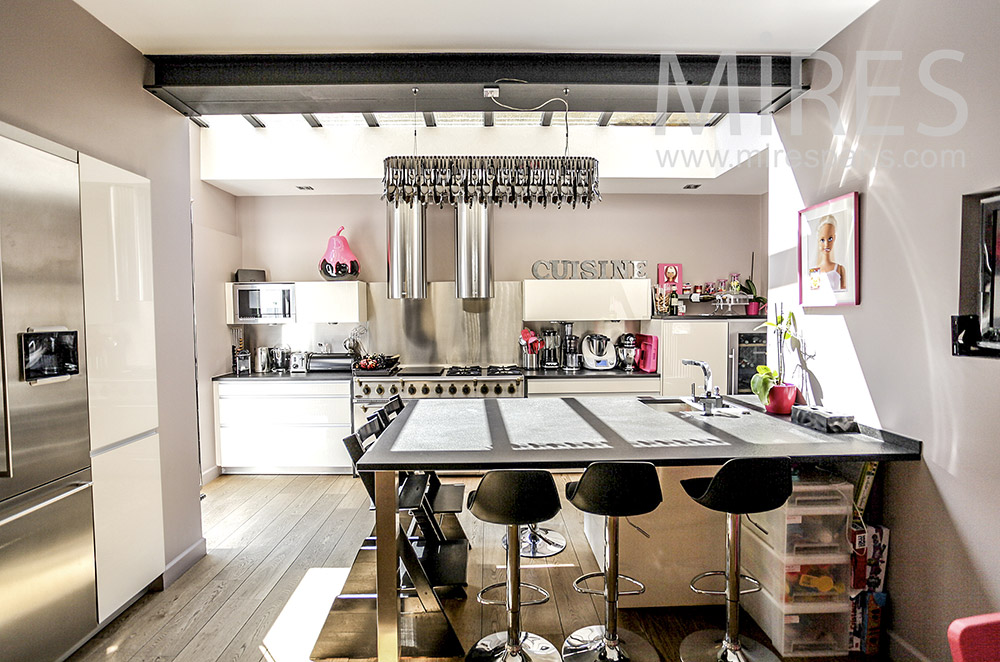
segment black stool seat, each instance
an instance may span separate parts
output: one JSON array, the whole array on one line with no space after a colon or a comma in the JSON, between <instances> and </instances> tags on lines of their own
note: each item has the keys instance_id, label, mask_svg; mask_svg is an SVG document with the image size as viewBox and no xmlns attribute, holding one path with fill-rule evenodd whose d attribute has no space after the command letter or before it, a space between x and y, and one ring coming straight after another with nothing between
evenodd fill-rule
<instances>
[{"instance_id":1,"label":"black stool seat","mask_svg":"<svg viewBox=\"0 0 1000 662\"><path fill-rule=\"evenodd\" d=\"M791 493L791 463L788 457L772 458L735 458L726 462L713 477L695 478L680 481L683 488L690 497L704 507L720 512L736 514L752 514L776 509L786 502Z\"/></svg>"},{"instance_id":2,"label":"black stool seat","mask_svg":"<svg viewBox=\"0 0 1000 662\"><path fill-rule=\"evenodd\" d=\"M651 512L663 501L655 466L646 462L596 462L589 465L580 480L566 485L566 498L577 508L588 513L612 517L629 517Z\"/></svg>"},{"instance_id":3,"label":"black stool seat","mask_svg":"<svg viewBox=\"0 0 1000 662\"><path fill-rule=\"evenodd\" d=\"M469 494L467 505L471 513L479 519L491 523L506 525L524 525L533 524L553 518L558 514L560 507L559 495L552 476L547 471L535 470L496 470L486 473L476 490Z\"/></svg>"}]
</instances>

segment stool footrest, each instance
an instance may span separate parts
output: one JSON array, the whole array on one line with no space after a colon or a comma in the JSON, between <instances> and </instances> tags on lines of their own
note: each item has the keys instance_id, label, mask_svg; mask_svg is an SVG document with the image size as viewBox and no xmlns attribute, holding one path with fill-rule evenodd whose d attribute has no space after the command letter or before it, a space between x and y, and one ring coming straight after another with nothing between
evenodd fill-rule
<instances>
[{"instance_id":1,"label":"stool footrest","mask_svg":"<svg viewBox=\"0 0 1000 662\"><path fill-rule=\"evenodd\" d=\"M724 596L728 593L725 589L719 590L700 589L695 585L702 580L711 576L726 576L725 571L711 571L702 573L692 579L689 585L690 589L695 592L700 594L718 596ZM746 580L754 585L749 588L740 590L738 594L742 595L757 592L761 590L761 585L757 579L749 575L741 574L739 579Z\"/></svg>"},{"instance_id":2,"label":"stool footrest","mask_svg":"<svg viewBox=\"0 0 1000 662\"><path fill-rule=\"evenodd\" d=\"M538 599L520 602L520 606L529 606L541 604L548 602L550 598L549 592L545 589L539 586L530 583L522 582L519 587L537 591L543 596ZM488 591L494 590L501 587L506 587L506 582L499 582L487 586L478 592L477 597L478 602L485 605L498 606L506 606L506 600L490 600L485 598L484 594Z\"/></svg>"},{"instance_id":3,"label":"stool footrest","mask_svg":"<svg viewBox=\"0 0 1000 662\"><path fill-rule=\"evenodd\" d=\"M578 577L573 583L573 587L578 593L597 595L604 595L605 591L588 588L582 586L583 583L596 577L605 577L605 572L592 572ZM644 593L646 589L644 584L635 579L622 574L618 575L619 580L625 580L639 587L637 590L619 591L618 596L625 596L638 595Z\"/></svg>"}]
</instances>

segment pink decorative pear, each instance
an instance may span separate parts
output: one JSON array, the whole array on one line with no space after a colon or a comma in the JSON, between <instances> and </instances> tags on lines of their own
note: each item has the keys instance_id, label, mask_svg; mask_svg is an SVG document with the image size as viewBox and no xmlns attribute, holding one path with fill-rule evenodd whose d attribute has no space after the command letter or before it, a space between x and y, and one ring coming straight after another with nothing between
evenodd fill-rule
<instances>
[{"instance_id":1,"label":"pink decorative pear","mask_svg":"<svg viewBox=\"0 0 1000 662\"><path fill-rule=\"evenodd\" d=\"M341 226L336 235L330 237L327 248L319 264L319 269L322 276L327 280L333 281L358 279L360 271L359 261L350 248L347 238L340 236L345 227Z\"/></svg>"}]
</instances>

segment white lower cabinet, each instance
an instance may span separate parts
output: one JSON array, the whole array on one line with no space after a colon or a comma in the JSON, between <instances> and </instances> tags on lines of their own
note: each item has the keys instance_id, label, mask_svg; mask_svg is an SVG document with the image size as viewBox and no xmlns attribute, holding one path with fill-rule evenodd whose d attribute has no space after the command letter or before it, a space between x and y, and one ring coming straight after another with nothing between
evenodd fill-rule
<instances>
[{"instance_id":1,"label":"white lower cabinet","mask_svg":"<svg viewBox=\"0 0 1000 662\"><path fill-rule=\"evenodd\" d=\"M660 380L654 376L646 377L626 377L580 377L528 379L526 386L528 397L566 397L596 395L658 395L660 390Z\"/></svg>"},{"instance_id":2,"label":"white lower cabinet","mask_svg":"<svg viewBox=\"0 0 1000 662\"><path fill-rule=\"evenodd\" d=\"M219 463L223 473L350 473L352 465L342 440L352 432L350 381L310 382L224 380L215 382L217 432Z\"/></svg>"},{"instance_id":3,"label":"white lower cabinet","mask_svg":"<svg viewBox=\"0 0 1000 662\"><path fill-rule=\"evenodd\" d=\"M103 622L147 587L165 571L161 480L158 433L150 435L93 455L92 464L98 612L99 622Z\"/></svg>"}]
</instances>

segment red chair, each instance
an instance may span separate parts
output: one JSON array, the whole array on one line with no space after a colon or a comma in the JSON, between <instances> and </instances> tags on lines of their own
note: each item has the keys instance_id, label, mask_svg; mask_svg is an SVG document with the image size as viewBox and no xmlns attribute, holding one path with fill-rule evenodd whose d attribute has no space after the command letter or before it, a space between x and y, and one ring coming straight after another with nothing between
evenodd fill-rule
<instances>
[{"instance_id":1,"label":"red chair","mask_svg":"<svg viewBox=\"0 0 1000 662\"><path fill-rule=\"evenodd\" d=\"M995 662L1000 659L1000 612L955 619L948 628L948 636L953 662Z\"/></svg>"}]
</instances>

